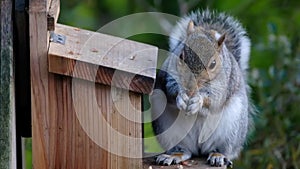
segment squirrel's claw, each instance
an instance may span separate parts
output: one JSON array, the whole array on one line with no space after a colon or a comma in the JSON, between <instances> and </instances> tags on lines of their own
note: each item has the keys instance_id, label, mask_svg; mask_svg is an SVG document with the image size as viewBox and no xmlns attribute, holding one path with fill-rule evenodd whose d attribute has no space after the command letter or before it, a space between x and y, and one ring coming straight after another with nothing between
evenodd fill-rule
<instances>
[{"instance_id":1,"label":"squirrel's claw","mask_svg":"<svg viewBox=\"0 0 300 169\"><path fill-rule=\"evenodd\" d=\"M157 164L168 165L175 164L179 164L179 163L187 160L191 158L191 153L187 152L189 151L180 150L176 148L174 148L166 152L169 154L162 154L158 156L157 155L156 162Z\"/></svg>"},{"instance_id":2,"label":"squirrel's claw","mask_svg":"<svg viewBox=\"0 0 300 169\"><path fill-rule=\"evenodd\" d=\"M178 109L182 110L186 110L187 106L187 102L189 98L188 97L186 93L181 92L181 94L180 92L176 98L176 104L178 108Z\"/></svg>"},{"instance_id":3,"label":"squirrel's claw","mask_svg":"<svg viewBox=\"0 0 300 169\"><path fill-rule=\"evenodd\" d=\"M210 153L208 159L207 158L207 163L211 165L212 166L220 167L224 166L228 167L233 168L233 162L228 159L227 157L220 153Z\"/></svg>"},{"instance_id":4,"label":"squirrel's claw","mask_svg":"<svg viewBox=\"0 0 300 169\"><path fill-rule=\"evenodd\" d=\"M166 154L163 154L159 155L156 159L156 163L159 164L168 165L172 165L170 164L174 161L172 160L174 159L170 158L171 156Z\"/></svg>"}]
</instances>

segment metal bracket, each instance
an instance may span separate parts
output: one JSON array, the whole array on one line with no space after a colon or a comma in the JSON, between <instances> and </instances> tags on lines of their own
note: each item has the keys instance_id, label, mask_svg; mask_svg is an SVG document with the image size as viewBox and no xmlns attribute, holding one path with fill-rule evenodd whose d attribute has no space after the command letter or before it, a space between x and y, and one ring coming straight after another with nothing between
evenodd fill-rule
<instances>
[{"instance_id":1,"label":"metal bracket","mask_svg":"<svg viewBox=\"0 0 300 169\"><path fill-rule=\"evenodd\" d=\"M53 42L58 43L64 45L66 40L66 36L65 35L57 34L52 31L50 33L50 42Z\"/></svg>"}]
</instances>

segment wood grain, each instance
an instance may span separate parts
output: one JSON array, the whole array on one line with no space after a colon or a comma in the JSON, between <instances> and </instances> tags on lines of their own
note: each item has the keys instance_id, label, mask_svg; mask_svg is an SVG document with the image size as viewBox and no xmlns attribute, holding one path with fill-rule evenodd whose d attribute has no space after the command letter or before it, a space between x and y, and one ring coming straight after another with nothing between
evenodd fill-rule
<instances>
[{"instance_id":1,"label":"wood grain","mask_svg":"<svg viewBox=\"0 0 300 169\"><path fill-rule=\"evenodd\" d=\"M48 33L47 30L47 0L29 0L29 25L30 47L31 89L32 118L32 144L34 145L32 150L33 154L33 168L38 169L42 168L46 169L49 168L49 154L50 140L49 136L50 128L49 124L50 106L49 95L48 72L46 68L47 66Z\"/></svg>"},{"instance_id":2,"label":"wood grain","mask_svg":"<svg viewBox=\"0 0 300 169\"><path fill-rule=\"evenodd\" d=\"M128 154L142 157L142 140L131 141L122 138L109 130L114 129L117 133L135 138L142 138L142 128L141 124L129 120L122 115L131 114L135 114L141 121L141 95L134 93L129 93L130 102L122 102L116 103L112 97L111 92L111 87L93 83L83 80L55 75L53 81L54 84L51 93L51 114L49 115L50 131L49 137L51 142L47 148L49 152L49 168L64 168L68 169L79 168L85 168L89 169L100 168L120 169L127 168L142 168L142 159L138 159L125 157L120 155ZM117 89L120 95L122 101L128 94L125 90ZM129 111L131 105L135 108L134 112ZM102 116L105 121L100 120ZM72 87L77 90L72 91ZM119 108L122 108L121 112Z\"/></svg>"},{"instance_id":3,"label":"wood grain","mask_svg":"<svg viewBox=\"0 0 300 169\"><path fill-rule=\"evenodd\" d=\"M58 24L55 32L66 36L67 38L65 45L54 43L50 43L49 54L49 71L55 73L79 78L91 81L118 87L141 93L150 93L155 79L157 56L157 48L152 46L112 36L80 29Z\"/></svg>"}]
</instances>

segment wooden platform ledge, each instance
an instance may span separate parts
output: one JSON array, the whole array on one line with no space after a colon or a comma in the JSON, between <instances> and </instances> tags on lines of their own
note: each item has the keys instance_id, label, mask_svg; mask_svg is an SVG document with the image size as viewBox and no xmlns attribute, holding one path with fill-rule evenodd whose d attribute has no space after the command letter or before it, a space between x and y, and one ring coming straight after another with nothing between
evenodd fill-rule
<instances>
[{"instance_id":1,"label":"wooden platform ledge","mask_svg":"<svg viewBox=\"0 0 300 169\"><path fill-rule=\"evenodd\" d=\"M205 159L195 158L186 161L182 164L173 165L167 166L162 166L156 165L155 160L153 157L151 157L143 159L143 169L226 169L226 167L212 167L208 165L205 163Z\"/></svg>"}]
</instances>

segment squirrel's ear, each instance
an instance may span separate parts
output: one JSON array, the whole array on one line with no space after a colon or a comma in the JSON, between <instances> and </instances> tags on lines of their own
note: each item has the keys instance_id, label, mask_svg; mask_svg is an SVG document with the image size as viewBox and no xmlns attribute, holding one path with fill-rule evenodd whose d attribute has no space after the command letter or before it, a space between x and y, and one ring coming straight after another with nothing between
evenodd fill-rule
<instances>
[{"instance_id":1,"label":"squirrel's ear","mask_svg":"<svg viewBox=\"0 0 300 169\"><path fill-rule=\"evenodd\" d=\"M195 28L194 23L191 19L188 24L187 31L187 33L188 35L194 32L195 30Z\"/></svg>"},{"instance_id":2,"label":"squirrel's ear","mask_svg":"<svg viewBox=\"0 0 300 169\"><path fill-rule=\"evenodd\" d=\"M221 46L225 39L225 33L220 37L219 37L217 41L219 48Z\"/></svg>"}]
</instances>

